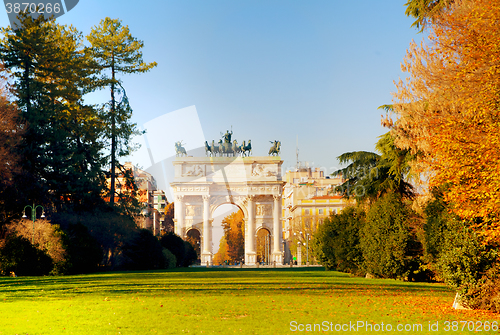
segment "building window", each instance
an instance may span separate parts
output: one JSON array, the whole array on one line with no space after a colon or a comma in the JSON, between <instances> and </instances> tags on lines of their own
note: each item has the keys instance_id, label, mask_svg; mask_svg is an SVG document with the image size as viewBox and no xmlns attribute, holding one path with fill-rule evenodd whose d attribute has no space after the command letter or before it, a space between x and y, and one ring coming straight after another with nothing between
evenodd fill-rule
<instances>
[{"instance_id":1,"label":"building window","mask_svg":"<svg viewBox=\"0 0 500 335\"><path fill-rule=\"evenodd\" d=\"M305 209L304 212L305 215L309 215L310 214L310 210L309 209Z\"/></svg>"},{"instance_id":2,"label":"building window","mask_svg":"<svg viewBox=\"0 0 500 335\"><path fill-rule=\"evenodd\" d=\"M323 215L324 214L324 210L323 209L319 209L318 211L319 215Z\"/></svg>"}]
</instances>

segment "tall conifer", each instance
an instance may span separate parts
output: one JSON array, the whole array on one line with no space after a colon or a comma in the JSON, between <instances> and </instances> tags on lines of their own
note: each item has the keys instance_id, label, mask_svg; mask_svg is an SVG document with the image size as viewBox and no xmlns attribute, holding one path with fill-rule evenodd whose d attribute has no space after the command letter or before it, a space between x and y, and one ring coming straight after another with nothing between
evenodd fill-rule
<instances>
[{"instance_id":1,"label":"tall conifer","mask_svg":"<svg viewBox=\"0 0 500 335\"><path fill-rule=\"evenodd\" d=\"M93 28L87 38L91 45L89 51L96 64L97 76L95 82L96 88L110 87L111 100L104 113L105 122L108 129L107 136L111 143L110 163L111 167L110 198L110 203L114 205L115 187L115 174L117 157L127 155L129 151L129 141L131 136L137 132L136 125L129 122L132 112L125 93L117 74L144 73L156 66L156 62L148 63L143 62L142 55L143 42L133 37L130 33L128 26L123 26L120 20L107 17L101 21L99 25ZM117 101L117 93L122 95L121 101Z\"/></svg>"}]
</instances>

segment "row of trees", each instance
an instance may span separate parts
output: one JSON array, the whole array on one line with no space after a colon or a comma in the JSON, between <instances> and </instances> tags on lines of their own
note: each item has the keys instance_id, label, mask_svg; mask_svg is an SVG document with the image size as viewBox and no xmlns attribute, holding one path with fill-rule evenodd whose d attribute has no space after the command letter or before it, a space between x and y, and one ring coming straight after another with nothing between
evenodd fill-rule
<instances>
[{"instance_id":1,"label":"row of trees","mask_svg":"<svg viewBox=\"0 0 500 335\"><path fill-rule=\"evenodd\" d=\"M395 159L405 152L407 163L413 163L416 158L408 151L402 151L393 144L392 149L381 154L362 152L354 152L343 155L339 158L351 157L355 158L344 172L347 177L346 183L354 188L366 188L367 192L358 194L345 192L346 198L355 198L356 202L342 211L327 218L319 228L313 239L312 248L317 260L327 268L359 275L415 281L443 281L459 292L465 304L471 307L499 310L498 299L500 278L497 246L492 244L484 236L484 231L478 231L474 222L460 217L453 212L444 195L449 191L447 186L432 188L429 194L417 194L409 183L410 174L409 165L403 164L406 174L384 173L384 168L391 166L395 169L403 160ZM356 176L352 171L363 168L372 172ZM392 136L387 132L378 143L377 148L381 148L380 144L385 142Z\"/></svg>"},{"instance_id":2,"label":"row of trees","mask_svg":"<svg viewBox=\"0 0 500 335\"><path fill-rule=\"evenodd\" d=\"M327 218L314 236L313 249L318 260L328 268L359 274L368 274L381 277L408 279L406 280L421 279L426 275L420 266L423 249L422 245L418 215L412 208L414 189L408 181L408 162L411 158L410 154L395 147L392 136L388 133L380 138L376 147L380 154L369 152L354 152L343 154L338 159L344 163L350 163L347 167L334 173L344 175L345 183L337 187L337 191L342 191L344 197L354 199L357 205L346 208L340 213Z\"/></svg>"},{"instance_id":3,"label":"row of trees","mask_svg":"<svg viewBox=\"0 0 500 335\"><path fill-rule=\"evenodd\" d=\"M85 45L82 33L71 26L63 26L41 16L36 19L21 15L21 26L14 29L10 27L1 29L3 37L0 46L0 57L4 67L3 72L5 80L4 99L10 113L10 135L17 139L2 143L2 148L10 158L1 164L10 172L2 171L2 189L14 183L16 189L9 189L10 198L23 202L18 204L0 202L3 222L16 217L21 211L23 204L36 202L56 212L71 210L79 211L100 206L106 193L112 207L115 200L115 169L118 157L128 154L130 150L129 139L138 130L130 121L132 111L118 74L146 72L157 64L143 62L141 50L143 43L131 36L127 26L123 26L121 21L106 18L87 35ZM110 89L111 100L94 106L84 102L84 95L102 89ZM110 188L106 185L106 177L111 177ZM12 175L14 168L17 173Z\"/></svg>"},{"instance_id":4,"label":"row of trees","mask_svg":"<svg viewBox=\"0 0 500 335\"><path fill-rule=\"evenodd\" d=\"M142 54L143 42L133 37L127 27L120 20L105 18L85 36L73 26L60 25L41 16L36 19L20 13L20 26L1 29L0 52L1 75L0 100L0 269L5 275L12 271L19 275L58 273L83 273L105 268L114 269L149 269L190 265L193 260L193 248L177 236L166 235L160 241L148 231L138 229L134 219L143 207L137 200L137 187L131 171L124 171L118 162L118 158L127 155L134 149L130 144L131 136L138 133L136 125L130 122L132 109L120 78L123 74L144 73L156 66L156 62L144 63ZM24 206L34 203L43 206L47 220L21 220ZM110 99L99 104L89 104L84 99L87 94L105 89L110 91ZM116 171L120 171L124 181L119 194L115 190ZM166 210L172 225L173 205Z\"/></svg>"},{"instance_id":5,"label":"row of trees","mask_svg":"<svg viewBox=\"0 0 500 335\"><path fill-rule=\"evenodd\" d=\"M357 205L329 218L320 229L315 240L315 254L328 268L389 278L422 279L444 281L459 293L464 304L474 308L486 308L500 312L500 263L498 249L500 242L500 154L499 115L500 62L500 31L498 27L500 4L486 0L436 1L411 0L407 4L407 14L416 17L415 25L428 33L429 43L411 44L402 67L409 77L398 82L393 105L381 107L388 111L381 122L391 130L378 141L377 148L380 154L361 152L348 153L339 157L341 162L351 164L340 172L348 179L343 190L361 188L366 191L359 197L354 191L344 195L357 199ZM371 173L359 174L360 168Z\"/></svg>"}]
</instances>

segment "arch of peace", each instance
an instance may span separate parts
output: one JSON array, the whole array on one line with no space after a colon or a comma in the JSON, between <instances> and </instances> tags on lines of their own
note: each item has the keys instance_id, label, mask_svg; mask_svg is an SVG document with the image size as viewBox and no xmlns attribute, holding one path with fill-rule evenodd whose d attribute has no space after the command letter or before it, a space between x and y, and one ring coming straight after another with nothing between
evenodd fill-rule
<instances>
[{"instance_id":1,"label":"arch of peace","mask_svg":"<svg viewBox=\"0 0 500 335\"><path fill-rule=\"evenodd\" d=\"M245 265L255 265L257 261L256 244L256 237L259 230L264 229L268 230L271 236L272 261L281 264L283 260L282 243L282 212L281 208L282 194L284 183L281 176L281 166L283 162L278 156L266 156L262 157L177 157L173 163L175 172L174 180L171 184L173 191L175 211L174 215L175 233L185 239L189 231L195 229L200 233L201 241L201 265L212 266L212 228L214 211L222 204L233 204L240 208L244 214L245 250Z\"/></svg>"}]
</instances>

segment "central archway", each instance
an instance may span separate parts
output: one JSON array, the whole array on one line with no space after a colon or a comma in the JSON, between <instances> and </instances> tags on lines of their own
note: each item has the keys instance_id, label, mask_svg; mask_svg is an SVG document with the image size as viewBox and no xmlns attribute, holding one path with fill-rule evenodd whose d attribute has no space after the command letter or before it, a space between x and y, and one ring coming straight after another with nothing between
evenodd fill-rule
<instances>
[{"instance_id":1,"label":"central archway","mask_svg":"<svg viewBox=\"0 0 500 335\"><path fill-rule=\"evenodd\" d=\"M215 209L213 213L214 220L212 226L212 233L214 240L213 247L215 248L213 262L215 265L230 264L238 265L244 262L245 228L244 216L243 212L238 206L230 204L223 204Z\"/></svg>"},{"instance_id":2,"label":"central archway","mask_svg":"<svg viewBox=\"0 0 500 335\"><path fill-rule=\"evenodd\" d=\"M212 236L213 214L216 208L224 204L233 204L240 208L244 214L245 230L245 264L251 266L257 263L256 239L257 231L262 228L267 229L271 235L272 261L282 265L282 252L281 247L282 241L281 200L284 183L281 179L281 166L283 162L279 157L240 157L236 158L218 157L179 157L174 161L175 179L171 185L173 189L175 205L175 233L185 238L187 230L195 228L201 232L201 263L205 265L212 265Z\"/></svg>"}]
</instances>

